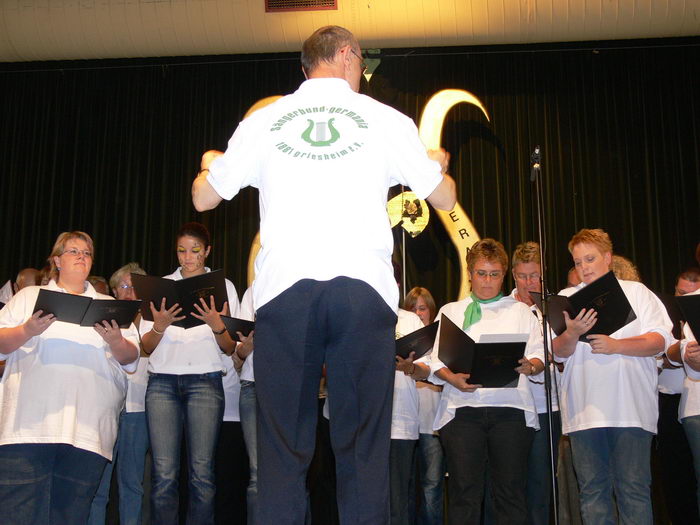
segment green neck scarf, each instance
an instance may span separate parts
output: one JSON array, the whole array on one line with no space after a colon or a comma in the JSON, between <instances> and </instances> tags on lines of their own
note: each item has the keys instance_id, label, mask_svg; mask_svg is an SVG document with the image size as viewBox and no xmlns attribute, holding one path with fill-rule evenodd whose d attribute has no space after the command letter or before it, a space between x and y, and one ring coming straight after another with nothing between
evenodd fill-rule
<instances>
[{"instance_id":1,"label":"green neck scarf","mask_svg":"<svg viewBox=\"0 0 700 525\"><path fill-rule=\"evenodd\" d=\"M472 292L470 296L472 301L467 307L464 314L464 321L462 327L462 329L466 331L470 326L481 320L482 313L480 304L485 304L492 303L499 300L504 296L500 293L491 299L485 300L480 299Z\"/></svg>"}]
</instances>

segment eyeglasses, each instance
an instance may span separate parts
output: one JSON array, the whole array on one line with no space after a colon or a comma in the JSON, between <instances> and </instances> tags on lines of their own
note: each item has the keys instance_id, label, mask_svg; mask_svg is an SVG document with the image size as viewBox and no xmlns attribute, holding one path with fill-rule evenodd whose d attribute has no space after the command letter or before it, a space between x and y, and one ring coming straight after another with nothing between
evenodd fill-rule
<instances>
[{"instance_id":1,"label":"eyeglasses","mask_svg":"<svg viewBox=\"0 0 700 525\"><path fill-rule=\"evenodd\" d=\"M528 281L539 281L542 275L538 272L534 272L530 274L520 273L516 273L515 276L517 280Z\"/></svg>"},{"instance_id":2,"label":"eyeglasses","mask_svg":"<svg viewBox=\"0 0 700 525\"><path fill-rule=\"evenodd\" d=\"M499 270L490 271L482 270L475 270L474 273L477 276L482 279L487 279L485 278L490 277L492 279L496 279L500 278L503 274L503 271Z\"/></svg>"},{"instance_id":3,"label":"eyeglasses","mask_svg":"<svg viewBox=\"0 0 700 525\"><path fill-rule=\"evenodd\" d=\"M353 55L354 55L359 59L361 64L362 74L366 72L368 68L362 57L351 47L350 49Z\"/></svg>"},{"instance_id":4,"label":"eyeglasses","mask_svg":"<svg viewBox=\"0 0 700 525\"><path fill-rule=\"evenodd\" d=\"M77 256L82 255L86 258L92 258L92 252L88 250L79 250L75 248L69 248L71 249L64 250L63 254L67 254L74 257L79 257Z\"/></svg>"},{"instance_id":5,"label":"eyeglasses","mask_svg":"<svg viewBox=\"0 0 700 525\"><path fill-rule=\"evenodd\" d=\"M121 284L117 286L119 287L117 288L125 290L133 289L135 287L125 284Z\"/></svg>"}]
</instances>

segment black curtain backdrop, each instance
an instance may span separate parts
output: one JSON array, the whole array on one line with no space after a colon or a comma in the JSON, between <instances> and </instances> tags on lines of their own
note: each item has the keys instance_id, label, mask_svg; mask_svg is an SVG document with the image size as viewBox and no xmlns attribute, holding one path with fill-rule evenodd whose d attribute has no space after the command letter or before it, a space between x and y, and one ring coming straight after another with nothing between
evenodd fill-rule
<instances>
[{"instance_id":1,"label":"black curtain backdrop","mask_svg":"<svg viewBox=\"0 0 700 525\"><path fill-rule=\"evenodd\" d=\"M427 98L443 88L467 89L480 98L492 117L489 124L476 107L462 104L453 109L444 123L443 142L452 155L451 170L458 183L460 201L481 235L500 239L510 252L521 241L534 239L533 195L529 175L529 156L535 145L541 145L548 226L550 289L562 288L571 262L566 245L572 234L582 227L602 227L611 234L617 252L635 261L645 282L656 290L671 291L676 273L691 263L699 235L698 205L700 193L700 38L519 47L382 50L380 67L362 91L418 120ZM209 266L225 269L241 295L246 287L248 251L258 227L257 190L247 189L212 212L198 214L191 205L190 187L204 149L223 149L238 122L253 103L266 96L289 93L303 80L296 54L86 62L0 64L0 89L1 243L7 253L0 260L0 281L11 279L22 266L42 267L58 232L81 229L93 235L97 249L93 273L108 277L121 265L135 259L151 274L169 274L177 265L173 238L180 223L195 219L209 226L214 240ZM459 282L459 258L436 216L420 237L406 239L408 288L419 284L432 290L439 304L455 299ZM339 200L338 218L357 212L352 203ZM398 260L402 233L395 228Z\"/></svg>"}]
</instances>

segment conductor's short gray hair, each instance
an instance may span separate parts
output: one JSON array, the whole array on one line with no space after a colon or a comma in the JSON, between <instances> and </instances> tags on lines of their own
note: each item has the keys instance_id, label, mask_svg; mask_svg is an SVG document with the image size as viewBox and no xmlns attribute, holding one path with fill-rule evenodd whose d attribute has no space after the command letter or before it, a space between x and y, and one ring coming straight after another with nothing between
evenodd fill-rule
<instances>
[{"instance_id":1,"label":"conductor's short gray hair","mask_svg":"<svg viewBox=\"0 0 700 525\"><path fill-rule=\"evenodd\" d=\"M357 41L352 33L343 27L337 26L326 26L317 30L303 43L301 55L301 60L302 66L307 75L311 73L321 62L331 62L338 50L347 45L357 47Z\"/></svg>"}]
</instances>

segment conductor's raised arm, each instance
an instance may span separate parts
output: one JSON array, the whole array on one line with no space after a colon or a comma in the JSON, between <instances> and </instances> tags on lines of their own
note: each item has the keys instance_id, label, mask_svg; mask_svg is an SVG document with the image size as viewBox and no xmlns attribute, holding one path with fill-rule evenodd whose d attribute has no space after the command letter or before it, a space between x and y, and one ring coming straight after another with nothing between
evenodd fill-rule
<instances>
[{"instance_id":1,"label":"conductor's raised arm","mask_svg":"<svg viewBox=\"0 0 700 525\"><path fill-rule=\"evenodd\" d=\"M222 151L210 150L203 154L200 166L200 170L192 185L192 199L195 209L200 212L213 209L221 202L222 198L214 189L207 180L209 172L209 166L214 159L224 153Z\"/></svg>"},{"instance_id":2,"label":"conductor's raised arm","mask_svg":"<svg viewBox=\"0 0 700 525\"><path fill-rule=\"evenodd\" d=\"M456 201L456 185L454 179L447 174L450 154L441 148L437 150L429 150L428 155L431 159L440 163L443 175L443 179L427 198L427 201L434 207L441 210L450 211L455 207Z\"/></svg>"}]
</instances>

